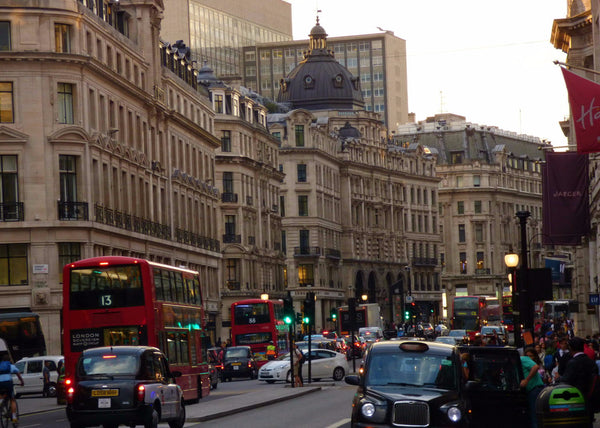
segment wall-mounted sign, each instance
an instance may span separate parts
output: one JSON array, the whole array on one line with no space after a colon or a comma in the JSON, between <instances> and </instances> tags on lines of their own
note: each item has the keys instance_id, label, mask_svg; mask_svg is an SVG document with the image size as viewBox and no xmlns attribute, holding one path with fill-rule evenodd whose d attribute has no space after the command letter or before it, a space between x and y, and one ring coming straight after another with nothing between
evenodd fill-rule
<instances>
[{"instance_id":1,"label":"wall-mounted sign","mask_svg":"<svg viewBox=\"0 0 600 428\"><path fill-rule=\"evenodd\" d=\"M33 267L33 274L48 274L48 264L34 264Z\"/></svg>"}]
</instances>

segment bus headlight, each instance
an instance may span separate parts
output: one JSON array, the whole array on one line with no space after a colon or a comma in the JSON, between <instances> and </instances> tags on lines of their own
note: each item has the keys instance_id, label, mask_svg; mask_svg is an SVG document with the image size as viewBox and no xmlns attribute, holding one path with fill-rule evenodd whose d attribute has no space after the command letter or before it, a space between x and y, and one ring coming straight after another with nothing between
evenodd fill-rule
<instances>
[{"instance_id":1,"label":"bus headlight","mask_svg":"<svg viewBox=\"0 0 600 428\"><path fill-rule=\"evenodd\" d=\"M450 407L447 411L447 415L449 419L453 422L457 422L461 420L462 416L462 414L461 410L457 407L453 406L454 407Z\"/></svg>"}]
</instances>

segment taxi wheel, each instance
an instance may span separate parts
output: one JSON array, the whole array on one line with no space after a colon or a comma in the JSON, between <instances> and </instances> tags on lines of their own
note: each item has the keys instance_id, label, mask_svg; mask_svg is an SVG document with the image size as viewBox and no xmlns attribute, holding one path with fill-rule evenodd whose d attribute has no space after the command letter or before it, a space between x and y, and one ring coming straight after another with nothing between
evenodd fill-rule
<instances>
[{"instance_id":1,"label":"taxi wheel","mask_svg":"<svg viewBox=\"0 0 600 428\"><path fill-rule=\"evenodd\" d=\"M153 406L151 415L149 419L144 423L144 428L157 428L158 426L159 419L159 415L157 411Z\"/></svg>"},{"instance_id":2,"label":"taxi wheel","mask_svg":"<svg viewBox=\"0 0 600 428\"><path fill-rule=\"evenodd\" d=\"M169 423L169 427L172 428L183 428L185 423L186 417L186 411L183 402L181 404L181 408L179 416L176 421L170 421Z\"/></svg>"}]
</instances>

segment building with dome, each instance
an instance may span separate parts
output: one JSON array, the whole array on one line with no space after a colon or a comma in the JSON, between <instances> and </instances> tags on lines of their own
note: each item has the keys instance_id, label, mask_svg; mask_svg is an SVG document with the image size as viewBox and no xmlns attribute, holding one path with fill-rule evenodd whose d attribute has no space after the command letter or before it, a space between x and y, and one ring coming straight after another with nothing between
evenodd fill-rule
<instances>
[{"instance_id":1,"label":"building with dome","mask_svg":"<svg viewBox=\"0 0 600 428\"><path fill-rule=\"evenodd\" d=\"M332 51L328 49L326 32L318 21L311 31L308 49L303 60L281 80L278 102L285 106L286 112L268 115L269 132L280 140L279 167L285 176L280 192L282 215L282 244L286 258L286 280L298 309L307 292L312 291L316 296L316 330L335 327L328 319L331 309L346 303L347 298L352 297L380 304L384 321L402 323L404 298L414 284L423 285L423 291L416 299L426 319L439 314L441 298L438 262L436 258L441 239L437 229L437 188L439 181L435 173L435 154L418 144L406 148L393 145L388 139L381 115L365 109L360 80L336 60Z\"/></svg>"}]
</instances>

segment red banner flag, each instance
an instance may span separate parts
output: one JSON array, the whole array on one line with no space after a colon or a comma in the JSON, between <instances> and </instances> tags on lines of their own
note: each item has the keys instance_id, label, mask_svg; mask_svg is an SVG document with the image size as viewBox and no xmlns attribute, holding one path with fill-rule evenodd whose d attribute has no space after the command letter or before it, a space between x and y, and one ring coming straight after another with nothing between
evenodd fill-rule
<instances>
[{"instance_id":1,"label":"red banner flag","mask_svg":"<svg viewBox=\"0 0 600 428\"><path fill-rule=\"evenodd\" d=\"M600 85L583 77L579 76L563 67L561 67L566 84L577 143L577 152L581 154L600 152Z\"/></svg>"}]
</instances>

